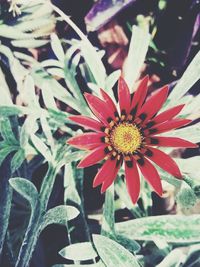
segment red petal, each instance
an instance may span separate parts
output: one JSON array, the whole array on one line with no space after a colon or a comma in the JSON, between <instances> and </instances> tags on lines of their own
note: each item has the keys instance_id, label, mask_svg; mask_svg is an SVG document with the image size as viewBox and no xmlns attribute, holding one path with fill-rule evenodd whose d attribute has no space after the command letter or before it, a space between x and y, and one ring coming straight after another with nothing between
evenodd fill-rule
<instances>
[{"instance_id":1,"label":"red petal","mask_svg":"<svg viewBox=\"0 0 200 267\"><path fill-rule=\"evenodd\" d=\"M185 105L186 104L182 104L182 105L177 106L167 110L159 114L154 118L153 117L153 121L155 122L155 124L161 123L165 121L170 120L178 114L179 114L181 110L182 110Z\"/></svg>"},{"instance_id":2,"label":"red petal","mask_svg":"<svg viewBox=\"0 0 200 267\"><path fill-rule=\"evenodd\" d=\"M137 201L139 197L140 189L140 179L136 163L135 164L135 160L132 159L132 165L131 167L127 166L127 164L125 161L125 173L126 183L127 189L131 198L132 202L135 204Z\"/></svg>"},{"instance_id":3,"label":"red petal","mask_svg":"<svg viewBox=\"0 0 200 267\"><path fill-rule=\"evenodd\" d=\"M137 114L140 109L142 105L143 104L147 94L148 88L147 84L148 86L149 77L147 74L142 80L139 85L135 93L134 94L131 105L131 110L135 108L137 105L137 112L136 112Z\"/></svg>"},{"instance_id":4,"label":"red petal","mask_svg":"<svg viewBox=\"0 0 200 267\"><path fill-rule=\"evenodd\" d=\"M107 161L106 159L106 161L98 172L94 179L93 183L93 187L95 187L99 185L105 181L109 176L110 178L112 171L114 174L114 171L116 166L116 162L115 158L114 160L109 158Z\"/></svg>"},{"instance_id":5,"label":"red petal","mask_svg":"<svg viewBox=\"0 0 200 267\"><path fill-rule=\"evenodd\" d=\"M155 148L149 147L148 148L149 151L150 149L151 153L148 155L146 152L145 155L146 156L155 163L161 168L172 175L178 178L182 178L182 175L177 164L176 163L170 156L163 152ZM149 155L151 154L152 152L152 155Z\"/></svg>"},{"instance_id":6,"label":"red petal","mask_svg":"<svg viewBox=\"0 0 200 267\"><path fill-rule=\"evenodd\" d=\"M77 167L79 168L83 168L88 167L95 164L101 160L105 158L106 154L104 150L107 145L100 145L102 146L98 147L90 153L83 158L80 162Z\"/></svg>"},{"instance_id":7,"label":"red petal","mask_svg":"<svg viewBox=\"0 0 200 267\"><path fill-rule=\"evenodd\" d=\"M163 191L162 188L161 180L159 175L155 167L145 158L144 159L144 164L142 165L138 164L139 168L140 168L141 172L144 177L150 184L157 193L158 195L162 196Z\"/></svg>"},{"instance_id":8,"label":"red petal","mask_svg":"<svg viewBox=\"0 0 200 267\"><path fill-rule=\"evenodd\" d=\"M149 134L151 134L151 133L155 135L155 133L157 134L169 131L173 129L174 129L187 125L185 124L189 124L192 120L186 119L173 119L175 120L171 120L157 125L154 125L153 129L149 129ZM156 129L155 131L153 130ZM146 130L145 131L146 133Z\"/></svg>"},{"instance_id":9,"label":"red petal","mask_svg":"<svg viewBox=\"0 0 200 267\"><path fill-rule=\"evenodd\" d=\"M85 127L87 129L91 129L97 131L101 131L102 124L99 122L89 117L84 116L80 115L75 115L77 116L69 116L69 119L75 122L80 125Z\"/></svg>"},{"instance_id":10,"label":"red petal","mask_svg":"<svg viewBox=\"0 0 200 267\"><path fill-rule=\"evenodd\" d=\"M165 86L161 89L147 100L145 104L142 107L139 113L139 115L141 114L145 114L146 116L144 120L142 121L146 121L154 116L160 109L166 100L168 95L168 90L169 92L168 86Z\"/></svg>"},{"instance_id":11,"label":"red petal","mask_svg":"<svg viewBox=\"0 0 200 267\"><path fill-rule=\"evenodd\" d=\"M110 96L102 89L100 89L102 96L103 97L105 102L111 111L111 112L114 116L114 117L118 116L118 112L117 111L116 106Z\"/></svg>"},{"instance_id":12,"label":"red petal","mask_svg":"<svg viewBox=\"0 0 200 267\"><path fill-rule=\"evenodd\" d=\"M99 98L93 95L86 93L84 95L87 101L89 106L93 112L96 117L100 120L106 125L110 125L109 124L107 120L111 117L111 114L109 114L109 111L105 102Z\"/></svg>"},{"instance_id":13,"label":"red petal","mask_svg":"<svg viewBox=\"0 0 200 267\"><path fill-rule=\"evenodd\" d=\"M174 137L164 137L152 136L152 138L147 139L146 142L147 144L156 146L171 147L178 147L193 148L197 148L198 146L198 145L186 140L180 138ZM152 142L152 139L155 139L155 142Z\"/></svg>"},{"instance_id":14,"label":"red petal","mask_svg":"<svg viewBox=\"0 0 200 267\"><path fill-rule=\"evenodd\" d=\"M101 138L106 135L103 133L83 133L85 134L78 135L69 139L68 139L67 143L74 146L82 149L86 149L90 148L91 150L91 145L94 146L94 144L101 145L102 143L102 142Z\"/></svg>"},{"instance_id":15,"label":"red petal","mask_svg":"<svg viewBox=\"0 0 200 267\"><path fill-rule=\"evenodd\" d=\"M104 193L107 189L114 181L116 177L118 172L121 165L119 163L119 165L112 170L113 171L110 171L109 175L105 181L103 183L101 189L101 193Z\"/></svg>"},{"instance_id":16,"label":"red petal","mask_svg":"<svg viewBox=\"0 0 200 267\"><path fill-rule=\"evenodd\" d=\"M128 86L125 81L122 77L120 77L118 83L118 96L120 108L121 114L122 116L122 113L123 109L126 113L127 114L129 113L130 107L130 103L131 99L130 96L130 92Z\"/></svg>"}]
</instances>

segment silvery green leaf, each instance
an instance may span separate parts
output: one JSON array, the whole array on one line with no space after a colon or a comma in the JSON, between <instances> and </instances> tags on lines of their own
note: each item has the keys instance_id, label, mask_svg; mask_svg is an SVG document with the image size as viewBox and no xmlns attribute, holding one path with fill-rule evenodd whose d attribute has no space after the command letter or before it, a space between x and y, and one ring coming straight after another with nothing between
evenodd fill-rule
<instances>
[{"instance_id":1,"label":"silvery green leaf","mask_svg":"<svg viewBox=\"0 0 200 267\"><path fill-rule=\"evenodd\" d=\"M57 206L47 211L44 216L43 221L41 228L42 229L43 229L49 225L51 224L55 224L66 225L68 221L69 221L75 218L79 215L79 211L75 207L67 205L59 205L61 206Z\"/></svg>"},{"instance_id":2,"label":"silvery green leaf","mask_svg":"<svg viewBox=\"0 0 200 267\"><path fill-rule=\"evenodd\" d=\"M31 39L29 38L34 37L34 35L30 33L25 33L21 31L16 29L15 27L6 25L5 24L1 24L0 27L0 36L5 38L14 39Z\"/></svg>"},{"instance_id":3,"label":"silvery green leaf","mask_svg":"<svg viewBox=\"0 0 200 267\"><path fill-rule=\"evenodd\" d=\"M64 52L62 46L58 37L54 32L52 35L51 33L51 46L54 53L58 59L62 62L63 62L65 57Z\"/></svg>"},{"instance_id":4,"label":"silvery green leaf","mask_svg":"<svg viewBox=\"0 0 200 267\"><path fill-rule=\"evenodd\" d=\"M76 243L68 246L62 249L59 253L64 258L76 261L81 261L95 259L97 256L97 254L92 245L90 242L83 242L81 243Z\"/></svg>"},{"instance_id":5,"label":"silvery green leaf","mask_svg":"<svg viewBox=\"0 0 200 267\"><path fill-rule=\"evenodd\" d=\"M30 203L32 208L34 208L39 199L38 192L34 184L28 180L23 178L17 177L9 179L9 182L12 188L16 191Z\"/></svg>"},{"instance_id":6,"label":"silvery green leaf","mask_svg":"<svg viewBox=\"0 0 200 267\"><path fill-rule=\"evenodd\" d=\"M51 266L54 267L84 267L82 266L87 267L106 267L100 259L97 263L91 264L83 264L85 265L81 264L82 265L76 264L58 264Z\"/></svg>"},{"instance_id":7,"label":"silvery green leaf","mask_svg":"<svg viewBox=\"0 0 200 267\"><path fill-rule=\"evenodd\" d=\"M56 110L58 110L57 107L51 87L51 83L47 81L46 81L41 85L42 91L42 95L45 106L49 109Z\"/></svg>"},{"instance_id":8,"label":"silvery green leaf","mask_svg":"<svg viewBox=\"0 0 200 267\"><path fill-rule=\"evenodd\" d=\"M23 23L19 23L15 25L15 28L20 31L25 32L29 31L29 32L40 28L44 26L47 26L49 22L49 20L45 18L41 17L37 19L34 19L34 21L30 20L24 21Z\"/></svg>"},{"instance_id":9,"label":"silvery green leaf","mask_svg":"<svg viewBox=\"0 0 200 267\"><path fill-rule=\"evenodd\" d=\"M195 143L196 143L200 142L200 122L197 123L193 125L189 126L179 129L174 130L169 132L168 135L169 136L179 137L192 142ZM162 136L165 136L167 134L162 134Z\"/></svg>"},{"instance_id":10,"label":"silvery green leaf","mask_svg":"<svg viewBox=\"0 0 200 267\"><path fill-rule=\"evenodd\" d=\"M14 155L11 161L11 172L13 173L21 166L25 159L25 152L23 148L20 148Z\"/></svg>"},{"instance_id":11,"label":"silvery green leaf","mask_svg":"<svg viewBox=\"0 0 200 267\"><path fill-rule=\"evenodd\" d=\"M169 94L168 100L170 100L168 105L166 106L168 107L172 106L176 101L177 104L177 102L182 96L186 94L191 87L200 79L200 50L193 59L189 65L181 78L173 89L173 90L170 95Z\"/></svg>"},{"instance_id":12,"label":"silvery green leaf","mask_svg":"<svg viewBox=\"0 0 200 267\"><path fill-rule=\"evenodd\" d=\"M46 145L37 135L33 134L31 135L31 139L35 147L38 151L48 162L52 162L53 158L52 159L52 155L49 149Z\"/></svg>"},{"instance_id":13,"label":"silvery green leaf","mask_svg":"<svg viewBox=\"0 0 200 267\"><path fill-rule=\"evenodd\" d=\"M198 179L200 178L200 157L198 156L193 156L195 157L185 158L187 159L181 158L177 158L175 159L178 165L182 171L183 173L187 173L191 174L191 177Z\"/></svg>"},{"instance_id":14,"label":"silvery green leaf","mask_svg":"<svg viewBox=\"0 0 200 267\"><path fill-rule=\"evenodd\" d=\"M105 83L106 73L104 66L99 55L93 46L87 41L82 41L81 44L80 49L81 47L81 52L95 80L97 84L100 88L104 88L105 87Z\"/></svg>"},{"instance_id":15,"label":"silvery green leaf","mask_svg":"<svg viewBox=\"0 0 200 267\"><path fill-rule=\"evenodd\" d=\"M194 114L200 107L199 108L200 99L200 95L198 95L194 97L193 96L190 102L186 105L185 106L181 112L180 115L186 114L186 115L190 114Z\"/></svg>"},{"instance_id":16,"label":"silvery green leaf","mask_svg":"<svg viewBox=\"0 0 200 267\"><path fill-rule=\"evenodd\" d=\"M75 152L71 152L70 154L68 153L64 158L63 156L62 162L61 160L58 164L59 168L60 168L64 165L69 163L78 161L86 155L86 152L84 151L77 151Z\"/></svg>"},{"instance_id":17,"label":"silvery green leaf","mask_svg":"<svg viewBox=\"0 0 200 267\"><path fill-rule=\"evenodd\" d=\"M5 159L10 153L19 149L19 147L17 146L7 146L3 148L0 150L0 166Z\"/></svg>"},{"instance_id":18,"label":"silvery green leaf","mask_svg":"<svg viewBox=\"0 0 200 267\"><path fill-rule=\"evenodd\" d=\"M9 88L5 79L5 76L0 67L0 77L1 83L0 87L1 95L0 102L0 106L5 105L12 105L12 101L11 94Z\"/></svg>"},{"instance_id":19,"label":"silvery green leaf","mask_svg":"<svg viewBox=\"0 0 200 267\"><path fill-rule=\"evenodd\" d=\"M21 108L19 108L16 106L0 106L0 116L3 117L7 117L16 115L20 115L22 113L20 109Z\"/></svg>"},{"instance_id":20,"label":"silvery green leaf","mask_svg":"<svg viewBox=\"0 0 200 267\"><path fill-rule=\"evenodd\" d=\"M99 255L102 260L105 264L106 266L113 267L140 267L140 266L136 259L134 255L132 254L122 246L120 245L116 242L106 237L99 235L93 235L93 241Z\"/></svg>"},{"instance_id":21,"label":"silvery green leaf","mask_svg":"<svg viewBox=\"0 0 200 267\"><path fill-rule=\"evenodd\" d=\"M76 187L72 165L73 164L69 163L65 165L64 174L64 190L65 188L64 196L64 201L66 204L67 200L74 202L72 203L74 203L78 204L80 207L81 203L81 200L79 195L76 189Z\"/></svg>"},{"instance_id":22,"label":"silvery green leaf","mask_svg":"<svg viewBox=\"0 0 200 267\"><path fill-rule=\"evenodd\" d=\"M34 107L39 107L39 103L35 92L35 87L33 78L29 75L27 75L24 82L24 92L25 98L27 102L29 107L36 106Z\"/></svg>"},{"instance_id":23,"label":"silvery green leaf","mask_svg":"<svg viewBox=\"0 0 200 267\"><path fill-rule=\"evenodd\" d=\"M47 143L50 147L52 152L54 149L55 144L54 140L51 130L50 126L49 125L45 116L41 116L40 118L42 129L47 141Z\"/></svg>"},{"instance_id":24,"label":"silvery green leaf","mask_svg":"<svg viewBox=\"0 0 200 267\"><path fill-rule=\"evenodd\" d=\"M32 39L26 39L24 40L15 40L11 41L11 43L14 47L27 48L37 48L45 45L50 42L48 41L50 40L46 40Z\"/></svg>"},{"instance_id":25,"label":"silvery green leaf","mask_svg":"<svg viewBox=\"0 0 200 267\"><path fill-rule=\"evenodd\" d=\"M18 145L19 143L14 134L11 126L10 121L8 118L4 118L0 123L0 128L1 134L3 138L7 143L7 144L12 145Z\"/></svg>"},{"instance_id":26,"label":"silvery green leaf","mask_svg":"<svg viewBox=\"0 0 200 267\"><path fill-rule=\"evenodd\" d=\"M143 218L136 219L125 222L119 223L116 224L116 230L120 233L132 239L139 240L151 241L155 239L163 240L167 242L174 243L189 243L200 242L200 215L192 215L188 216L182 215L164 215L160 216L155 216Z\"/></svg>"},{"instance_id":27,"label":"silvery green leaf","mask_svg":"<svg viewBox=\"0 0 200 267\"><path fill-rule=\"evenodd\" d=\"M106 92L107 90L109 94L115 104L116 104L116 100L114 94L113 88L116 83L118 80L121 74L121 70L117 70L113 72L106 78L105 88Z\"/></svg>"},{"instance_id":28,"label":"silvery green leaf","mask_svg":"<svg viewBox=\"0 0 200 267\"><path fill-rule=\"evenodd\" d=\"M20 146L25 149L28 144L29 139L31 134L35 133L37 131L38 127L36 123L36 121L37 117L34 115L28 115L25 120L25 121L22 126L20 132Z\"/></svg>"},{"instance_id":29,"label":"silvery green leaf","mask_svg":"<svg viewBox=\"0 0 200 267\"><path fill-rule=\"evenodd\" d=\"M176 201L179 206L183 209L187 209L190 208L196 204L197 198L192 188L184 181L183 181L179 190L176 195Z\"/></svg>"},{"instance_id":30,"label":"silvery green leaf","mask_svg":"<svg viewBox=\"0 0 200 267\"><path fill-rule=\"evenodd\" d=\"M148 32L134 25L132 28L132 35L130 43L129 48L127 59L125 64L124 73L124 77L129 87L131 92L132 92L133 86L135 82L138 78L142 68L148 48L150 41L151 36Z\"/></svg>"},{"instance_id":31,"label":"silvery green leaf","mask_svg":"<svg viewBox=\"0 0 200 267\"><path fill-rule=\"evenodd\" d=\"M53 59L49 59L45 60L40 63L41 67L45 68L46 67L55 67L62 68L63 66L63 65L60 61Z\"/></svg>"},{"instance_id":32,"label":"silvery green leaf","mask_svg":"<svg viewBox=\"0 0 200 267\"><path fill-rule=\"evenodd\" d=\"M106 190L104 206L103 207L103 218L102 223L101 234L105 236L113 236L115 232L115 228L114 213L114 185L112 185Z\"/></svg>"},{"instance_id":33,"label":"silvery green leaf","mask_svg":"<svg viewBox=\"0 0 200 267\"><path fill-rule=\"evenodd\" d=\"M169 254L157 265L155 266L158 267L170 267L174 266L175 267L182 266L182 263L185 261L186 257L186 256L180 248L176 248L169 252Z\"/></svg>"},{"instance_id":34,"label":"silvery green leaf","mask_svg":"<svg viewBox=\"0 0 200 267\"><path fill-rule=\"evenodd\" d=\"M25 61L29 62L33 64L36 64L37 62L38 61L31 56L20 52L15 51L14 53L13 51L14 56L19 59Z\"/></svg>"},{"instance_id":35,"label":"silvery green leaf","mask_svg":"<svg viewBox=\"0 0 200 267\"><path fill-rule=\"evenodd\" d=\"M58 68L49 68L48 67L47 72L54 76L57 76L61 78L65 78L64 71L62 69Z\"/></svg>"},{"instance_id":36,"label":"silvery green leaf","mask_svg":"<svg viewBox=\"0 0 200 267\"><path fill-rule=\"evenodd\" d=\"M74 23L70 18L70 17L64 14L64 12L54 5L51 5L55 12L59 14L62 18L64 20L72 27L74 31L78 34L82 41L81 42L80 49L85 61L90 69L95 79L97 84L102 88L104 88L105 83L106 73L105 68L102 62L100 57L93 46L88 39Z\"/></svg>"}]
</instances>

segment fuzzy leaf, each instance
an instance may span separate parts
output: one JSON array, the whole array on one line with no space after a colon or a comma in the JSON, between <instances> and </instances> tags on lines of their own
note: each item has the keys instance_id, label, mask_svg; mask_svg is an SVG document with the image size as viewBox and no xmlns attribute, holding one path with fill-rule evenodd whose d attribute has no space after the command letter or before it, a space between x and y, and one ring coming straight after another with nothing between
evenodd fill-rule
<instances>
[{"instance_id":1,"label":"fuzzy leaf","mask_svg":"<svg viewBox=\"0 0 200 267\"><path fill-rule=\"evenodd\" d=\"M51 153L49 149L46 145L39 137L34 134L32 134L31 137L31 139L35 147L39 152L42 156L44 156L45 159L50 162L52 161L52 157Z\"/></svg>"},{"instance_id":2,"label":"fuzzy leaf","mask_svg":"<svg viewBox=\"0 0 200 267\"><path fill-rule=\"evenodd\" d=\"M1 122L1 134L4 140L10 145L18 145L18 141L17 141L13 132L12 129L10 122L11 121L7 118L3 118L5 119Z\"/></svg>"},{"instance_id":3,"label":"fuzzy leaf","mask_svg":"<svg viewBox=\"0 0 200 267\"><path fill-rule=\"evenodd\" d=\"M65 57L64 52L62 46L58 37L54 32L51 36L51 46L53 50L54 53L58 59L62 62L63 62Z\"/></svg>"},{"instance_id":4,"label":"fuzzy leaf","mask_svg":"<svg viewBox=\"0 0 200 267\"><path fill-rule=\"evenodd\" d=\"M200 215L193 215L189 216L179 215L165 215L161 216L156 216L131 220L126 222L118 223L116 225L116 229L122 234L132 239L139 240L147 240L151 241L155 239L163 240L167 242L176 243L187 243L200 242Z\"/></svg>"},{"instance_id":5,"label":"fuzzy leaf","mask_svg":"<svg viewBox=\"0 0 200 267\"><path fill-rule=\"evenodd\" d=\"M62 249L59 253L64 258L76 261L80 261L89 260L93 259L97 257L97 255L95 251L90 242L84 242L80 243L76 243L68 246Z\"/></svg>"},{"instance_id":6,"label":"fuzzy leaf","mask_svg":"<svg viewBox=\"0 0 200 267\"><path fill-rule=\"evenodd\" d=\"M124 73L124 77L129 87L131 92L133 87L134 83L138 78L143 65L150 41L150 34L142 29L134 25L132 28L132 35L130 43L129 50L126 63L125 66Z\"/></svg>"},{"instance_id":7,"label":"fuzzy leaf","mask_svg":"<svg viewBox=\"0 0 200 267\"><path fill-rule=\"evenodd\" d=\"M16 191L29 202L32 208L34 208L39 199L38 192L34 184L31 182L23 178L17 177L9 179L9 182L12 188Z\"/></svg>"},{"instance_id":8,"label":"fuzzy leaf","mask_svg":"<svg viewBox=\"0 0 200 267\"><path fill-rule=\"evenodd\" d=\"M173 89L172 93L169 95L168 100L170 100L168 103L167 107L171 106L185 94L200 78L200 52L198 52L189 65L181 78L177 84Z\"/></svg>"},{"instance_id":9,"label":"fuzzy leaf","mask_svg":"<svg viewBox=\"0 0 200 267\"><path fill-rule=\"evenodd\" d=\"M133 255L127 250L123 247L114 241L106 237L99 235L93 235L93 238L94 244L100 257L105 264L106 266L113 267L140 267L140 266L136 259L134 255Z\"/></svg>"},{"instance_id":10,"label":"fuzzy leaf","mask_svg":"<svg viewBox=\"0 0 200 267\"><path fill-rule=\"evenodd\" d=\"M23 148L20 148L15 154L12 159L11 162L11 170L13 174L20 166L21 166L25 159L25 152Z\"/></svg>"},{"instance_id":11,"label":"fuzzy leaf","mask_svg":"<svg viewBox=\"0 0 200 267\"><path fill-rule=\"evenodd\" d=\"M42 229L43 229L49 225L51 224L55 224L66 225L68 221L69 221L75 218L79 215L79 212L75 207L67 205L61 205L47 211L45 215L43 220Z\"/></svg>"},{"instance_id":12,"label":"fuzzy leaf","mask_svg":"<svg viewBox=\"0 0 200 267\"><path fill-rule=\"evenodd\" d=\"M58 264L51 266L54 267L106 267L101 260L96 263L92 264L83 264L85 265L81 264L82 265L76 264Z\"/></svg>"},{"instance_id":13,"label":"fuzzy leaf","mask_svg":"<svg viewBox=\"0 0 200 267\"><path fill-rule=\"evenodd\" d=\"M28 39L28 40L26 39L24 40L17 40L11 41L11 43L14 47L27 48L37 48L45 45L50 42L48 41L50 40L42 40Z\"/></svg>"},{"instance_id":14,"label":"fuzzy leaf","mask_svg":"<svg viewBox=\"0 0 200 267\"><path fill-rule=\"evenodd\" d=\"M22 113L20 109L19 108L14 106L15 107L9 106L1 106L0 109L0 116L7 117L16 115L20 115Z\"/></svg>"},{"instance_id":15,"label":"fuzzy leaf","mask_svg":"<svg viewBox=\"0 0 200 267\"><path fill-rule=\"evenodd\" d=\"M0 150L0 166L5 159L10 153L19 149L19 147L17 146L7 146L3 148Z\"/></svg>"}]
</instances>

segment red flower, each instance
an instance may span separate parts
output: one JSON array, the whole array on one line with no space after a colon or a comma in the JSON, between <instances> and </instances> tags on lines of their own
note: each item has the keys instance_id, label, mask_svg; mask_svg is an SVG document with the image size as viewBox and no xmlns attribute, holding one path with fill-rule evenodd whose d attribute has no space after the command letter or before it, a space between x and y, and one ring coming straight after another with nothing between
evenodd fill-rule
<instances>
[{"instance_id":1,"label":"red flower","mask_svg":"<svg viewBox=\"0 0 200 267\"><path fill-rule=\"evenodd\" d=\"M157 193L162 196L162 187L160 177L155 167L151 162L153 162L164 170L177 178L182 178L181 172L173 159L168 155L154 147L196 147L196 145L188 141L179 138L158 136L158 134L183 126L191 122L187 119L174 118L182 109L184 105L180 105L167 110L157 115L167 98L168 94L168 87L165 86L147 100L147 91L148 75L141 82L137 90L132 98L128 87L123 78L119 78L118 89L118 94L120 113L119 114L115 105L112 100L106 92L101 89L102 99L86 92L85 97L90 108L98 120L80 115L76 116L71 116L70 119L86 128L95 131L82 134L69 139L68 143L80 149L90 150L89 154L81 160L78 167L82 168L90 166L104 159L105 162L95 177L93 185L95 187L102 184L101 192L104 192L113 182L123 162L125 166L125 175L127 188L133 203L137 202L140 190L140 179L139 170L144 177Z\"/></svg>"}]
</instances>

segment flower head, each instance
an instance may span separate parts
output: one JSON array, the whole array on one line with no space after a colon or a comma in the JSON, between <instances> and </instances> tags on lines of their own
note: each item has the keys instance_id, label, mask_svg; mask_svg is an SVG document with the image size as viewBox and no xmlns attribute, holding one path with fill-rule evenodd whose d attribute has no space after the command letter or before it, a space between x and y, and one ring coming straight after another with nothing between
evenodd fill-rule
<instances>
[{"instance_id":1,"label":"flower head","mask_svg":"<svg viewBox=\"0 0 200 267\"><path fill-rule=\"evenodd\" d=\"M170 174L177 178L182 178L179 168L175 162L170 156L158 149L158 147L195 147L197 145L180 138L173 137L159 136L159 134L181 127L191 122L187 119L175 118L182 109L184 105L177 106L158 114L159 111L167 99L168 93L168 86L165 86L152 96L147 99L147 91L148 75L141 82L138 88L132 97L126 83L122 77L118 81L118 96L120 112L119 113L116 106L110 97L105 91L101 89L102 99L86 92L85 97L90 108L98 120L81 115L71 116L70 119L77 123L94 132L89 132L70 138L68 143L80 149L85 149L90 151L80 162L78 167L82 168L90 166L104 159L105 161L93 181L94 188L102 183L101 192L104 192L113 182L123 162L125 166L125 176L127 188L133 203L137 202L140 191L140 172L155 191L161 196L162 194L162 187L160 177L152 162Z\"/></svg>"}]
</instances>

